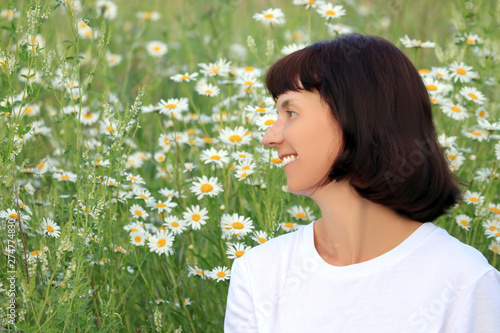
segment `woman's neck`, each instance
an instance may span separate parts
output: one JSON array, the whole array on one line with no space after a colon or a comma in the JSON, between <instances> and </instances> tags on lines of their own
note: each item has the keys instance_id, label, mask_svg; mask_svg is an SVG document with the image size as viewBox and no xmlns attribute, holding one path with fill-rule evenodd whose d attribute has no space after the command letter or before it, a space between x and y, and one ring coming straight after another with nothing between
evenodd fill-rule
<instances>
[{"instance_id":1,"label":"woman's neck","mask_svg":"<svg viewBox=\"0 0 500 333\"><path fill-rule=\"evenodd\" d=\"M314 239L316 248L321 257L327 262L336 266L345 266L369 260L379 256L393 249L408 237L419 227L421 223L401 216L387 207L373 203L360 197L354 189L346 182L334 182L316 191L311 197L321 209L322 216L314 225Z\"/></svg>"}]
</instances>

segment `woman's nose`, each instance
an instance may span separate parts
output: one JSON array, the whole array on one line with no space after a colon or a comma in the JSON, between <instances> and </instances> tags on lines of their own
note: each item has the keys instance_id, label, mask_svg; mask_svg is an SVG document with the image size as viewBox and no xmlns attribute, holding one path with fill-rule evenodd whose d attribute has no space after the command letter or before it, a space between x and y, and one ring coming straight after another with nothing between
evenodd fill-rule
<instances>
[{"instance_id":1,"label":"woman's nose","mask_svg":"<svg viewBox=\"0 0 500 333\"><path fill-rule=\"evenodd\" d=\"M283 134L282 127L279 121L276 121L267 131L264 136L262 140L262 144L267 147L272 147L277 148L275 147L283 142Z\"/></svg>"}]
</instances>

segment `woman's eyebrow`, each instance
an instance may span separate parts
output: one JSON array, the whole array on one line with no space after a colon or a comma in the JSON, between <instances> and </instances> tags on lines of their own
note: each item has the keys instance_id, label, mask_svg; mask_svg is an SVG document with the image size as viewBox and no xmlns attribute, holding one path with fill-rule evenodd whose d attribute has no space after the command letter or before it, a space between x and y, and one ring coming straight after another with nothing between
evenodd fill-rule
<instances>
[{"instance_id":1,"label":"woman's eyebrow","mask_svg":"<svg viewBox=\"0 0 500 333\"><path fill-rule=\"evenodd\" d=\"M283 109L288 107L290 103L294 101L294 99L287 99L285 100L281 103L280 108Z\"/></svg>"}]
</instances>

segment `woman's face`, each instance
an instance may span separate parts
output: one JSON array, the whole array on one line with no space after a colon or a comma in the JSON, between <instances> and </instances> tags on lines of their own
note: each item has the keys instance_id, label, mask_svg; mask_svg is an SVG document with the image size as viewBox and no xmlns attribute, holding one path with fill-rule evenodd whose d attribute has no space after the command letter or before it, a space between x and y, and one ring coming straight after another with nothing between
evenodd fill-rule
<instances>
[{"instance_id":1,"label":"woman's face","mask_svg":"<svg viewBox=\"0 0 500 333\"><path fill-rule=\"evenodd\" d=\"M278 119L266 133L262 141L263 145L277 149L280 159L285 163L285 170L289 190L293 193L306 195L311 194L308 189L316 184L327 175L339 151L342 138L341 129L331 114L328 106L321 99L317 91L311 92L303 90L299 92L289 91L279 96L277 103ZM290 156L293 161L289 162Z\"/></svg>"}]
</instances>

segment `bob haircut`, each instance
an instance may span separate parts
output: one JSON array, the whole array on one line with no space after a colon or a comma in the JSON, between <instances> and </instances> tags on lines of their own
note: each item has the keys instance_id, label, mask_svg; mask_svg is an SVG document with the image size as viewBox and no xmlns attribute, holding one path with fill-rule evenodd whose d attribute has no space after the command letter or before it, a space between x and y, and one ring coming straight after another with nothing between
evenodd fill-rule
<instances>
[{"instance_id":1,"label":"bob haircut","mask_svg":"<svg viewBox=\"0 0 500 333\"><path fill-rule=\"evenodd\" d=\"M438 141L432 119L430 98L419 74L408 58L395 46L383 38L358 34L348 34L332 40L317 42L280 59L269 68L266 75L266 87L275 100L286 91L318 91L323 101L328 105L332 115L342 129L342 144L339 154L326 177L312 188L316 189L333 181L347 180L362 198L390 208L402 215L421 222L433 221L460 200L459 180L450 170Z\"/></svg>"}]
</instances>

